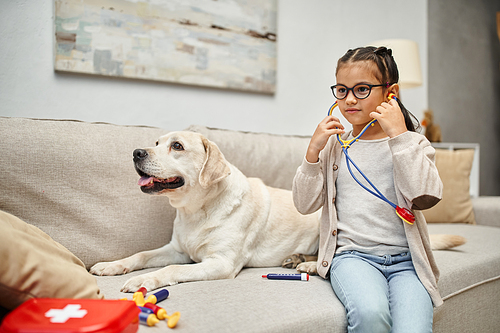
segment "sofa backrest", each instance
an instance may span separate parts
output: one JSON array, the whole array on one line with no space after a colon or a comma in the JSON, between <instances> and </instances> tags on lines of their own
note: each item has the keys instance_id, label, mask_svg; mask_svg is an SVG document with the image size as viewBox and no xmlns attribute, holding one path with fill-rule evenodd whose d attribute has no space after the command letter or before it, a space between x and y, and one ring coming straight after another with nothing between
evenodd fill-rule
<instances>
[{"instance_id":1,"label":"sofa backrest","mask_svg":"<svg viewBox=\"0 0 500 333\"><path fill-rule=\"evenodd\" d=\"M120 126L108 124L61 120L43 120L0 117L0 209L10 213L41 229L76 255L89 267L97 262L119 259L140 251L159 247L170 241L175 211L168 203L168 198L143 194L137 184L139 177L134 169L132 155L133 149L153 146L159 136L166 134L166 130L157 128L137 126Z\"/></svg>"},{"instance_id":2,"label":"sofa backrest","mask_svg":"<svg viewBox=\"0 0 500 333\"><path fill-rule=\"evenodd\" d=\"M170 241L175 213L166 197L143 194L137 184L139 177L134 169L132 154L134 149L152 146L168 130L143 126L125 126L69 120L52 120L0 117L0 210L8 212L41 229L80 258L88 268L97 262L120 259L140 251L158 248ZM190 126L187 130L199 132L217 144L227 159L249 177L259 177L269 186L290 189L297 168L301 163L309 141L307 137L286 136L215 129L199 126Z\"/></svg>"},{"instance_id":3,"label":"sofa backrest","mask_svg":"<svg viewBox=\"0 0 500 333\"><path fill-rule=\"evenodd\" d=\"M261 178L266 185L284 189L291 190L292 186L292 182L297 169L301 164L304 157L311 137L301 136L277 135L272 134L245 132L210 128L196 125L191 125L187 130L198 132L217 144L227 160L238 168L248 177L254 177Z\"/></svg>"}]
</instances>

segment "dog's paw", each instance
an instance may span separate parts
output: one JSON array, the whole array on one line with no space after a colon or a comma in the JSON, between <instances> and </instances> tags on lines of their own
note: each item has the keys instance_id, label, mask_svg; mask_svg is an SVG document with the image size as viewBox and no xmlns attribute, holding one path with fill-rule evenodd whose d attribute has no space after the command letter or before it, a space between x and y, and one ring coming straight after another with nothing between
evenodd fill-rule
<instances>
[{"instance_id":1,"label":"dog's paw","mask_svg":"<svg viewBox=\"0 0 500 333\"><path fill-rule=\"evenodd\" d=\"M91 267L92 268L88 271L92 274L102 276L106 276L119 275L127 273L131 271L130 269L119 262L100 262L102 263L98 263Z\"/></svg>"},{"instance_id":2,"label":"dog's paw","mask_svg":"<svg viewBox=\"0 0 500 333\"><path fill-rule=\"evenodd\" d=\"M156 271L151 273L145 274L133 277L126 281L121 290L121 292L136 292L139 288L144 287L149 291L162 287L169 285L174 285L177 283L173 282L165 281L157 276Z\"/></svg>"},{"instance_id":3,"label":"dog's paw","mask_svg":"<svg viewBox=\"0 0 500 333\"><path fill-rule=\"evenodd\" d=\"M311 275L317 275L317 263L314 261L309 261L307 262L300 263L296 268L297 270L298 271L302 273L307 273Z\"/></svg>"},{"instance_id":4,"label":"dog's paw","mask_svg":"<svg viewBox=\"0 0 500 333\"><path fill-rule=\"evenodd\" d=\"M284 259L281 266L284 268L296 268L299 264L304 262L305 260L306 262L305 256L302 254L293 254L288 257L289 258Z\"/></svg>"}]
</instances>

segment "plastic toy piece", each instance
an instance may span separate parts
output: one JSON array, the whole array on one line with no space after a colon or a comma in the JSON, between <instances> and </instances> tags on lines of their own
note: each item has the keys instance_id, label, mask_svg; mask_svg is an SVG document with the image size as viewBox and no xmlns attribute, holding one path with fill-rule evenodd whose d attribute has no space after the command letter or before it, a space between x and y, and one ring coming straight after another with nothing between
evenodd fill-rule
<instances>
[{"instance_id":1,"label":"plastic toy piece","mask_svg":"<svg viewBox=\"0 0 500 333\"><path fill-rule=\"evenodd\" d=\"M145 306L143 305L147 302L146 301L142 292L140 291L138 291L133 294L133 300L136 304L138 306Z\"/></svg>"},{"instance_id":2,"label":"plastic toy piece","mask_svg":"<svg viewBox=\"0 0 500 333\"><path fill-rule=\"evenodd\" d=\"M372 119L362 130L357 136L350 140L343 140L339 134L337 134L337 139L341 144L343 149L351 148L349 147L355 142L359 141L359 139L366 131L370 126L374 126L374 124L377 120L376 119Z\"/></svg>"},{"instance_id":3,"label":"plastic toy piece","mask_svg":"<svg viewBox=\"0 0 500 333\"><path fill-rule=\"evenodd\" d=\"M141 311L142 312L148 314L154 314L154 311L152 309L142 306L138 306L138 307ZM160 317L159 319L161 319Z\"/></svg>"},{"instance_id":4,"label":"plastic toy piece","mask_svg":"<svg viewBox=\"0 0 500 333\"><path fill-rule=\"evenodd\" d=\"M153 310L155 313L158 319L163 320L163 319L167 319L167 325L169 328L173 328L176 326L181 314L178 312L176 312L169 316L166 311L166 310L160 307L150 303L146 303L146 305L145 306Z\"/></svg>"},{"instance_id":5,"label":"plastic toy piece","mask_svg":"<svg viewBox=\"0 0 500 333\"><path fill-rule=\"evenodd\" d=\"M158 319L162 320L167 318L167 313L165 309L158 306L154 304L150 303L146 303L144 307L150 310L154 313L155 313L158 318Z\"/></svg>"},{"instance_id":6,"label":"plastic toy piece","mask_svg":"<svg viewBox=\"0 0 500 333\"><path fill-rule=\"evenodd\" d=\"M144 287L142 287L138 289L137 292L141 292L142 293L144 297L146 297L147 291L148 290Z\"/></svg>"},{"instance_id":7,"label":"plastic toy piece","mask_svg":"<svg viewBox=\"0 0 500 333\"><path fill-rule=\"evenodd\" d=\"M333 110L338 106L338 101L335 101L335 102L330 108L328 112L328 116L331 116L333 114Z\"/></svg>"},{"instance_id":8,"label":"plastic toy piece","mask_svg":"<svg viewBox=\"0 0 500 333\"><path fill-rule=\"evenodd\" d=\"M150 303L147 303L143 306L145 307L152 310L156 315L158 319L163 320L163 319L167 319L167 326L171 328L176 327L177 323L180 318L180 313L176 312L169 316L164 308L162 308L154 304Z\"/></svg>"},{"instance_id":9,"label":"plastic toy piece","mask_svg":"<svg viewBox=\"0 0 500 333\"><path fill-rule=\"evenodd\" d=\"M405 208L402 208L398 206L396 208L396 214L405 222L411 225L413 225L415 221L415 217L413 213L409 210Z\"/></svg>"},{"instance_id":10,"label":"plastic toy piece","mask_svg":"<svg viewBox=\"0 0 500 333\"><path fill-rule=\"evenodd\" d=\"M142 312L140 313L139 314L139 322L144 325L151 326L152 326L156 325L159 321L157 317L153 314L149 314Z\"/></svg>"},{"instance_id":11,"label":"plastic toy piece","mask_svg":"<svg viewBox=\"0 0 500 333\"><path fill-rule=\"evenodd\" d=\"M305 273L301 273L299 274L272 274L262 275L263 278L281 280L294 280L309 281L309 274Z\"/></svg>"},{"instance_id":12,"label":"plastic toy piece","mask_svg":"<svg viewBox=\"0 0 500 333\"><path fill-rule=\"evenodd\" d=\"M144 299L145 295L147 291L146 288L142 287L140 289L133 294L133 300L136 304L138 306L144 306L145 303L150 303L155 304L164 300L168 298L169 294L168 290L167 289L163 289L147 297L147 299Z\"/></svg>"},{"instance_id":13,"label":"plastic toy piece","mask_svg":"<svg viewBox=\"0 0 500 333\"><path fill-rule=\"evenodd\" d=\"M163 289L149 296L148 297L145 302L148 303L156 304L168 298L169 294L168 290L167 289Z\"/></svg>"}]
</instances>

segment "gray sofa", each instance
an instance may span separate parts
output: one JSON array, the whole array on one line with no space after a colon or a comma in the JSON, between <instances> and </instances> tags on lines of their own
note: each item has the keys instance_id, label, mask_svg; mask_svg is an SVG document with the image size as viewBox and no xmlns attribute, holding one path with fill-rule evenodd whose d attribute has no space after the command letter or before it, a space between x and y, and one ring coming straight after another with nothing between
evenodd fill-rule
<instances>
[{"instance_id":1,"label":"gray sofa","mask_svg":"<svg viewBox=\"0 0 500 333\"><path fill-rule=\"evenodd\" d=\"M47 120L0 117L0 208L41 229L83 261L87 269L97 262L115 260L140 251L160 247L170 240L175 212L165 197L144 195L136 184L138 179L132 161L133 149L154 145L158 137L169 132L163 129L140 126L127 126L66 120ZM260 276L267 273L289 273L293 271L278 267L246 268L234 279L185 283L168 287L170 297L159 304L169 313L180 311L181 318L175 330L182 332L346 332L346 319L343 307L334 294L328 282L316 276L307 282L266 280ZM439 286L445 304L435 310L434 332L499 332L500 326L500 197L480 197L473 200L476 224L454 223L429 223L430 233L458 234L468 239L466 244L448 251L436 251L435 256L441 271ZM199 132L217 144L228 160L248 176L261 177L267 185L288 189L307 146L309 138L211 129L192 125L188 130ZM131 298L131 294L120 293L120 287L130 277L152 269L111 277L95 277L102 294L108 299ZM140 326L139 332L169 331L166 324L161 322L153 327Z\"/></svg>"}]
</instances>

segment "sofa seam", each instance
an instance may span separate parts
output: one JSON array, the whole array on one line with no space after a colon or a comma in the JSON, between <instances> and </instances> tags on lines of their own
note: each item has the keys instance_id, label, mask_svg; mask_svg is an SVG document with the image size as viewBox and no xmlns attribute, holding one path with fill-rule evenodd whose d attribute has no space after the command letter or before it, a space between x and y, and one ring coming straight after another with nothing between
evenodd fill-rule
<instances>
[{"instance_id":1,"label":"sofa seam","mask_svg":"<svg viewBox=\"0 0 500 333\"><path fill-rule=\"evenodd\" d=\"M65 118L59 118L61 119L53 118L44 118L22 117L18 117L0 116L1 119L12 119L29 120L33 121L52 122L68 122L85 124L96 125L106 125L118 127L139 128L143 128L154 129L165 130L162 128L153 126L145 125L124 125L106 122L92 122L81 120Z\"/></svg>"},{"instance_id":2,"label":"sofa seam","mask_svg":"<svg viewBox=\"0 0 500 333\"><path fill-rule=\"evenodd\" d=\"M200 125L193 124L188 126L185 130L186 131L190 131L197 132L197 128L195 127L201 127L202 129L206 129L210 131L234 132L237 132L245 134L256 135L266 135L278 137L294 138L305 139L309 139L312 137L309 135L303 135L285 134L281 134L262 132L257 132L240 130L226 129L222 128L212 127L201 125ZM195 128L194 130L192 129Z\"/></svg>"},{"instance_id":3,"label":"sofa seam","mask_svg":"<svg viewBox=\"0 0 500 333\"><path fill-rule=\"evenodd\" d=\"M445 301L453 297L472 289L487 283L495 281L500 279L500 276L497 276L481 281L461 289L450 294L442 298L443 300L444 301Z\"/></svg>"}]
</instances>

